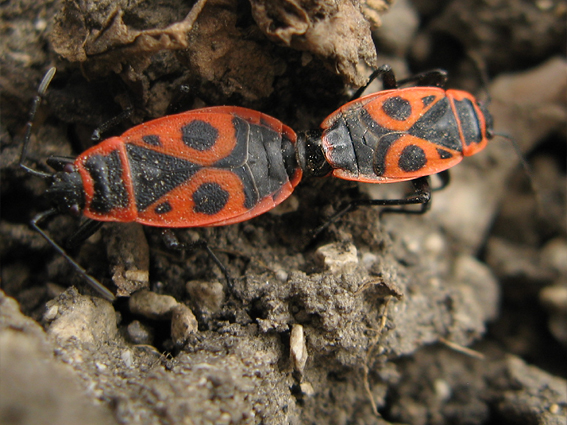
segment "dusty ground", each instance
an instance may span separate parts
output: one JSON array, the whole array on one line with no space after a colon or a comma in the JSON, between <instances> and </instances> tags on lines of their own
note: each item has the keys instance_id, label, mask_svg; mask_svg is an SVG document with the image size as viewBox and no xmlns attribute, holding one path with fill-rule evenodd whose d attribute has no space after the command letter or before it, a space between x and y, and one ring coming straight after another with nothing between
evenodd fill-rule
<instances>
[{"instance_id":1,"label":"dusty ground","mask_svg":"<svg viewBox=\"0 0 567 425\"><path fill-rule=\"evenodd\" d=\"M191 4L173 0L158 3L42 1L2 2L1 72L2 290L0 301L0 424L203 424L207 423L324 424L564 424L567 416L567 238L565 202L567 87L565 3L560 1L426 2L337 1L290 2L212 0ZM156 229L109 224L71 253L88 271L121 295L147 285L151 288L112 304L93 295L73 270L27 223L38 212L48 209L44 182L25 174L17 165L24 127L36 87L49 65L59 68L34 127L30 158L37 168L46 169L42 159L50 155L75 155L89 146L92 130L131 105L135 114L122 128L178 110L221 104L246 106L271 114L297 130L314 128L348 97L348 89L363 84L372 67L389 62L401 76L433 68L447 68L451 85L486 97L477 64L486 69L496 130L516 139L530 165L532 184L510 142L498 136L487 149L454 168L450 187L435 194L431 211L423 217L384 215L369 207L349 214L309 245L309 233L349 198L399 196L400 185L362 185L329 179L305 179L282 209L226 228L179 230L180 239L206 238L236 280L230 292L221 273L204 252L177 253L166 250ZM50 221L46 229L62 243L79 224L76 219L61 216Z\"/></svg>"}]
</instances>

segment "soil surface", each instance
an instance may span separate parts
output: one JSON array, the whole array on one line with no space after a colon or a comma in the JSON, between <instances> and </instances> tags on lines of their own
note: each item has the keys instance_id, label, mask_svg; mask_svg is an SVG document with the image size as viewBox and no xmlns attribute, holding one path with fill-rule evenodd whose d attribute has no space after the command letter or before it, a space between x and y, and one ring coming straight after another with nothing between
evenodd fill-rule
<instances>
[{"instance_id":1,"label":"soil surface","mask_svg":"<svg viewBox=\"0 0 567 425\"><path fill-rule=\"evenodd\" d=\"M566 204L567 113L566 8L564 1L420 1L359 0L270 1L266 0L130 1L3 1L0 39L1 163L0 424L497 424L565 424L567 419L567 241ZM248 221L224 227L174 230L180 242L206 241L233 278L232 287L204 249L175 252L164 245L161 230L130 223L108 223L79 246L65 248L71 257L119 297L113 304L99 296L55 249L28 225L33 216L49 209L48 181L25 172L18 164L31 104L43 75L52 65L58 69L35 118L27 161L35 170L51 172L44 159L52 155L72 158L93 144L92 131L131 108L128 118L103 130L105 139L151 118L211 105L245 106L273 116L297 131L314 129L366 82L373 68L389 63L400 79L436 67L449 71L448 87L467 90L488 103L497 133L486 149L453 168L449 187L434 193L431 210L424 215L379 214L380 207L357 208L312 239L311 232L352 199L402 197L412 186L363 184L331 178L304 178L289 199L275 210ZM58 215L40 224L63 247L81 223L77 217ZM382 89L377 81L366 92Z\"/></svg>"}]
</instances>

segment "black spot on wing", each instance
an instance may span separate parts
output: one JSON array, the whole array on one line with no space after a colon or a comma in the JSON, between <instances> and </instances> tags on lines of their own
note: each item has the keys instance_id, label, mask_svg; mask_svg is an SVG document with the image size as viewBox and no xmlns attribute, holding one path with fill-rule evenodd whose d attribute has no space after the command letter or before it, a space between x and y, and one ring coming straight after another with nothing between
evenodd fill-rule
<instances>
[{"instance_id":1,"label":"black spot on wing","mask_svg":"<svg viewBox=\"0 0 567 425\"><path fill-rule=\"evenodd\" d=\"M404 121L408 119L412 114L412 110L411 105L409 101L399 96L394 96L387 99L383 104L382 108L385 113L390 117L398 121Z\"/></svg>"},{"instance_id":2,"label":"black spot on wing","mask_svg":"<svg viewBox=\"0 0 567 425\"><path fill-rule=\"evenodd\" d=\"M154 210L156 214L160 214L159 215L168 213L169 212L173 209L169 201L165 201L157 205Z\"/></svg>"},{"instance_id":3,"label":"black spot on wing","mask_svg":"<svg viewBox=\"0 0 567 425\"><path fill-rule=\"evenodd\" d=\"M197 213L203 213L209 215L214 215L220 212L225 206L230 196L228 192L223 189L218 183L212 182L207 182L199 186L192 196L195 205L193 209Z\"/></svg>"},{"instance_id":4,"label":"black spot on wing","mask_svg":"<svg viewBox=\"0 0 567 425\"><path fill-rule=\"evenodd\" d=\"M151 146L161 146L161 144L160 137L157 135L146 135L141 137L144 143Z\"/></svg>"},{"instance_id":5,"label":"black spot on wing","mask_svg":"<svg viewBox=\"0 0 567 425\"><path fill-rule=\"evenodd\" d=\"M438 148L437 151L441 159L448 159L453 157L453 154L450 152L443 149Z\"/></svg>"},{"instance_id":6,"label":"black spot on wing","mask_svg":"<svg viewBox=\"0 0 567 425\"><path fill-rule=\"evenodd\" d=\"M428 106L429 105L435 100L436 96L434 95L428 95L430 96L426 96L421 99L424 106Z\"/></svg>"},{"instance_id":7,"label":"black spot on wing","mask_svg":"<svg viewBox=\"0 0 567 425\"><path fill-rule=\"evenodd\" d=\"M197 120L193 120L181 128L183 143L193 149L200 151L204 151L212 148L215 144L219 135L218 130L213 126L205 121Z\"/></svg>"},{"instance_id":8,"label":"black spot on wing","mask_svg":"<svg viewBox=\"0 0 567 425\"><path fill-rule=\"evenodd\" d=\"M415 145L407 145L402 151L400 157L398 161L398 165L403 171L408 172L414 172L419 170L423 168L427 162L427 158L425 153L422 148Z\"/></svg>"}]
</instances>

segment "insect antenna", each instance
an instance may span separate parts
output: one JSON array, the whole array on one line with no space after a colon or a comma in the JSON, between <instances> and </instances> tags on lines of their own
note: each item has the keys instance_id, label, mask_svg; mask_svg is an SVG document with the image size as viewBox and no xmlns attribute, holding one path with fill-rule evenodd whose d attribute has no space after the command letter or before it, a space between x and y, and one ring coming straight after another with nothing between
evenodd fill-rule
<instances>
[{"instance_id":1,"label":"insect antenna","mask_svg":"<svg viewBox=\"0 0 567 425\"><path fill-rule=\"evenodd\" d=\"M542 214L542 202L540 199L540 192L535 181L533 172L516 140L509 134L501 132L496 132L492 131L491 136L493 137L497 136L507 140L510 142L515 152L528 179L530 187L536 198L536 202L538 205L538 209ZM484 104L487 106L491 103L492 99L489 89L489 76L486 63L477 52L472 51L468 51L467 55L475 67L479 74L481 82L481 87L485 96Z\"/></svg>"},{"instance_id":2,"label":"insect antenna","mask_svg":"<svg viewBox=\"0 0 567 425\"><path fill-rule=\"evenodd\" d=\"M526 159L519 145L515 139L511 135L501 132L493 132L493 136L497 136L502 138L508 140L512 146L516 154L520 161L520 163L525 174L528 179L530 187L534 195L540 214L543 214L541 195L540 197L541 192L535 180L533 171Z\"/></svg>"},{"instance_id":3,"label":"insect antenna","mask_svg":"<svg viewBox=\"0 0 567 425\"><path fill-rule=\"evenodd\" d=\"M52 174L33 169L24 164L24 162L27 156L27 150L31 137L31 133L35 116L48 87L52 80L56 72L56 68L52 66L47 72L43 78L38 88L36 96L34 98L28 121L26 124L26 130L19 163L19 166L28 172L28 173L44 179L52 177Z\"/></svg>"}]
</instances>

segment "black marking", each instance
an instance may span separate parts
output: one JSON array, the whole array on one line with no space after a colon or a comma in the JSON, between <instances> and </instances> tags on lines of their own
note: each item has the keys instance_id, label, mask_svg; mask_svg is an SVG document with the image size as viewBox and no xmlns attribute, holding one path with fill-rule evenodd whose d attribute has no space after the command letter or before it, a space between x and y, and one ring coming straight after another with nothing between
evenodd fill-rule
<instances>
[{"instance_id":1,"label":"black marking","mask_svg":"<svg viewBox=\"0 0 567 425\"><path fill-rule=\"evenodd\" d=\"M453 154L450 152L443 149L437 148L437 151L439 155L440 159L448 159L453 157Z\"/></svg>"},{"instance_id":2,"label":"black marking","mask_svg":"<svg viewBox=\"0 0 567 425\"><path fill-rule=\"evenodd\" d=\"M154 209L154 211L155 213L160 215L165 214L171 211L172 211L173 208L168 200L157 205Z\"/></svg>"},{"instance_id":3,"label":"black marking","mask_svg":"<svg viewBox=\"0 0 567 425\"><path fill-rule=\"evenodd\" d=\"M386 172L386 157L392 144L398 140L404 133L397 132L388 134L381 138L379 142L376 146L374 150L373 165L373 171L376 176L383 176Z\"/></svg>"},{"instance_id":4,"label":"black marking","mask_svg":"<svg viewBox=\"0 0 567 425\"><path fill-rule=\"evenodd\" d=\"M204 121L198 120L194 120L181 128L183 142L190 148L200 151L205 151L211 149L215 144L219 135L218 130L210 124Z\"/></svg>"},{"instance_id":5,"label":"black marking","mask_svg":"<svg viewBox=\"0 0 567 425\"><path fill-rule=\"evenodd\" d=\"M157 135L145 135L147 136L142 136L142 138L143 142L151 146L160 146L162 145L160 139L161 138Z\"/></svg>"},{"instance_id":6,"label":"black marking","mask_svg":"<svg viewBox=\"0 0 567 425\"><path fill-rule=\"evenodd\" d=\"M358 174L358 164L352 141L360 139L359 133L352 133L352 131L359 130L361 126L357 123L358 114L348 115L341 113L339 117L325 133L324 136L327 142L332 149L325 153L333 168L344 170L354 174Z\"/></svg>"},{"instance_id":7,"label":"black marking","mask_svg":"<svg viewBox=\"0 0 567 425\"><path fill-rule=\"evenodd\" d=\"M244 204L245 209L251 209L267 196L273 195L287 182L294 171L288 174L288 168L295 170L297 165L293 144L278 131L273 130L271 126L253 124L240 117L234 117L232 122L235 129L236 145L229 156L216 162L213 166L217 168L228 168L241 179L245 197ZM284 157L284 148L286 152Z\"/></svg>"},{"instance_id":8,"label":"black marking","mask_svg":"<svg viewBox=\"0 0 567 425\"><path fill-rule=\"evenodd\" d=\"M494 136L493 129L493 118L489 111L488 110L485 104L481 103L476 103L484 117L485 125L485 130L484 128L487 138L491 138Z\"/></svg>"},{"instance_id":9,"label":"black marking","mask_svg":"<svg viewBox=\"0 0 567 425\"><path fill-rule=\"evenodd\" d=\"M197 213L203 213L209 215L214 215L220 212L225 206L229 198L229 193L222 188L218 183L211 182L201 184L193 194L192 197L195 204L193 210Z\"/></svg>"},{"instance_id":10,"label":"black marking","mask_svg":"<svg viewBox=\"0 0 567 425\"><path fill-rule=\"evenodd\" d=\"M403 149L398 161L398 165L403 171L408 172L413 172L417 171L421 169L425 166L427 162L427 158L425 153L423 149L418 146L414 145L408 145Z\"/></svg>"},{"instance_id":11,"label":"black marking","mask_svg":"<svg viewBox=\"0 0 567 425\"><path fill-rule=\"evenodd\" d=\"M235 116L232 121L235 131L236 144L230 155L217 161L213 166L216 168L226 169L230 170L241 179L245 197L244 204L245 208L249 209L258 203L260 197L256 185L256 179L266 179L265 175L253 176L250 167L250 162L259 164L260 170L265 170L267 164L261 144L261 139L255 139L252 135L252 125L245 119Z\"/></svg>"},{"instance_id":12,"label":"black marking","mask_svg":"<svg viewBox=\"0 0 567 425\"><path fill-rule=\"evenodd\" d=\"M412 114L412 110L411 105L409 101L399 96L395 96L387 99L384 103L382 107L383 111L390 117L398 121L404 121L408 119Z\"/></svg>"},{"instance_id":13,"label":"black marking","mask_svg":"<svg viewBox=\"0 0 567 425\"><path fill-rule=\"evenodd\" d=\"M444 97L434 104L408 131L409 134L449 149L456 151L462 151L462 143L460 137L459 130L456 118L450 106L448 98Z\"/></svg>"},{"instance_id":14,"label":"black marking","mask_svg":"<svg viewBox=\"0 0 567 425\"><path fill-rule=\"evenodd\" d=\"M139 211L143 211L167 193L179 186L192 177L192 176L203 167L183 159L157 152L153 150L130 144L126 144L127 152L129 160L131 175L137 207Z\"/></svg>"},{"instance_id":15,"label":"black marking","mask_svg":"<svg viewBox=\"0 0 567 425\"><path fill-rule=\"evenodd\" d=\"M422 102L424 106L428 106L435 100L436 96L434 95L430 95L422 98Z\"/></svg>"},{"instance_id":16,"label":"black marking","mask_svg":"<svg viewBox=\"0 0 567 425\"><path fill-rule=\"evenodd\" d=\"M329 129L325 130L324 136L327 142L332 146L332 150L326 153L333 167L348 172L355 176L382 176L385 172L385 159L391 145L404 134L400 132L395 132L378 124L365 108L354 109L348 113L340 115Z\"/></svg>"},{"instance_id":17,"label":"black marking","mask_svg":"<svg viewBox=\"0 0 567 425\"><path fill-rule=\"evenodd\" d=\"M283 159L284 167L288 178L292 178L295 174L299 166L297 159L295 147L291 140L284 134L281 141L281 151Z\"/></svg>"},{"instance_id":18,"label":"black marking","mask_svg":"<svg viewBox=\"0 0 567 425\"><path fill-rule=\"evenodd\" d=\"M229 169L234 169L243 166L249 159L250 131L250 124L242 118L234 117L232 121L235 131L236 144L229 155L216 161L213 166L216 168Z\"/></svg>"},{"instance_id":19,"label":"black marking","mask_svg":"<svg viewBox=\"0 0 567 425\"><path fill-rule=\"evenodd\" d=\"M469 99L464 99L460 101L455 100L455 106L462 130L465 143L468 146L474 143L480 143L482 140L482 135L479 121L476 112L472 103Z\"/></svg>"},{"instance_id":20,"label":"black marking","mask_svg":"<svg viewBox=\"0 0 567 425\"><path fill-rule=\"evenodd\" d=\"M290 181L285 169L284 160L282 154L282 139L281 134L268 127L253 124L249 124L250 136L247 166L247 171L250 175L251 181L247 182L242 174L239 174L243 180L246 196L245 207L249 209L253 207L261 200L276 193L286 181Z\"/></svg>"},{"instance_id":21,"label":"black marking","mask_svg":"<svg viewBox=\"0 0 567 425\"><path fill-rule=\"evenodd\" d=\"M85 168L90 174L94 184L94 195L90 205L90 210L100 214L105 214L116 208L127 208L129 205L128 193L122 178L123 170L123 165L120 159L119 153L116 149L106 156L100 155L94 155L87 159L84 164Z\"/></svg>"}]
</instances>

